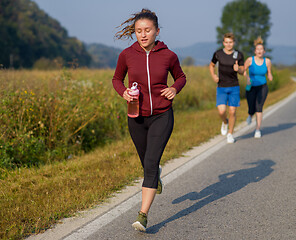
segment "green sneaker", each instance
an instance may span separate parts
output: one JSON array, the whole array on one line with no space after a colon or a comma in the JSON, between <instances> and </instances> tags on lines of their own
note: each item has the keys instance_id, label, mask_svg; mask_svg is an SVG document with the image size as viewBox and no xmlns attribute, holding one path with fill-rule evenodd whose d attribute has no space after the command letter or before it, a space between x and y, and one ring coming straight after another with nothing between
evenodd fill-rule
<instances>
[{"instance_id":1,"label":"green sneaker","mask_svg":"<svg viewBox=\"0 0 296 240\"><path fill-rule=\"evenodd\" d=\"M158 185L156 194L161 194L162 193L163 185L160 177L162 170L161 166L160 168L159 166L158 179Z\"/></svg>"},{"instance_id":2,"label":"green sneaker","mask_svg":"<svg viewBox=\"0 0 296 240\"><path fill-rule=\"evenodd\" d=\"M139 212L138 215L137 219L132 225L133 228L134 226L135 230L138 230L144 232L146 231L147 221L147 215L145 213Z\"/></svg>"}]
</instances>

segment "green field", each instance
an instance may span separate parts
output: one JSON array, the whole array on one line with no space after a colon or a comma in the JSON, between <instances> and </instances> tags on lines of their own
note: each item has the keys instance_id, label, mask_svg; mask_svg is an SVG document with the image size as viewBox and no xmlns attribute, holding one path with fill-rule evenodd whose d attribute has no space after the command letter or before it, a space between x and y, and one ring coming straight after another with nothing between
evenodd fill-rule
<instances>
[{"instance_id":1,"label":"green field","mask_svg":"<svg viewBox=\"0 0 296 240\"><path fill-rule=\"evenodd\" d=\"M74 214L79 210L86 209L102 202L114 192L129 184L136 178L142 175L141 165L127 131L126 103L113 89L111 81L113 74L113 70L64 69L59 71L0 70L0 94L1 98L0 109L0 218L0 239L19 239L33 233L41 232L60 219ZM206 67L184 67L184 71L187 77L187 84L174 101L175 119L175 128L164 154L162 164L214 136L219 134L220 122L215 106L215 86ZM275 103L296 90L296 84L289 79L293 71L289 69L273 69L274 81L269 86L270 92L265 106ZM238 121L243 121L247 116L246 100L242 100L238 113ZM242 97L244 97L245 80L241 79Z\"/></svg>"}]
</instances>

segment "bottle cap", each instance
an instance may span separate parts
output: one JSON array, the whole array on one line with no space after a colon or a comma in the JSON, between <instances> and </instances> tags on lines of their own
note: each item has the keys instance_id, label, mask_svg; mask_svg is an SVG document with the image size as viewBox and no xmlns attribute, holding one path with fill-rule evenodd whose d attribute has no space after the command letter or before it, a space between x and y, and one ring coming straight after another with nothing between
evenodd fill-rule
<instances>
[{"instance_id":1,"label":"bottle cap","mask_svg":"<svg viewBox=\"0 0 296 240\"><path fill-rule=\"evenodd\" d=\"M138 95L139 93L139 91L137 87L138 83L136 82L135 81L132 85L131 90L129 92L130 95Z\"/></svg>"},{"instance_id":2,"label":"bottle cap","mask_svg":"<svg viewBox=\"0 0 296 240\"><path fill-rule=\"evenodd\" d=\"M136 82L135 81L132 85L131 89L133 90L137 89L137 87L138 83Z\"/></svg>"}]
</instances>

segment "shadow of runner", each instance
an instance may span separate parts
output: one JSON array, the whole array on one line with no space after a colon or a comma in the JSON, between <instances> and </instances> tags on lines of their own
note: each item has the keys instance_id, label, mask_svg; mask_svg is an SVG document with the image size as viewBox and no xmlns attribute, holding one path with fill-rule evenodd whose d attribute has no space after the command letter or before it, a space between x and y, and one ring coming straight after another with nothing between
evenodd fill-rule
<instances>
[{"instance_id":1,"label":"shadow of runner","mask_svg":"<svg viewBox=\"0 0 296 240\"><path fill-rule=\"evenodd\" d=\"M263 127L261 129L262 134L265 135L271 134L276 132L285 130L293 127L296 126L296 123L284 123L282 124L278 124L277 126ZM243 139L252 138L254 137L255 127L253 131L241 136L236 137L236 140Z\"/></svg>"},{"instance_id":2,"label":"shadow of runner","mask_svg":"<svg viewBox=\"0 0 296 240\"><path fill-rule=\"evenodd\" d=\"M172 204L177 204L186 200L197 201L195 200L200 200L191 206L179 212L165 220L164 221L150 227L145 232L149 234L154 234L158 232L160 228L164 226L168 223L183 217L191 213L196 211L206 205L212 202L222 198L228 195L241 189L249 184L249 183L258 182L264 178L272 173L273 169L271 167L276 163L271 160L260 160L252 163L247 163L247 165L257 165L254 167L235 171L223 174L218 177L220 181L209 186L199 192L191 192L184 195L174 200L173 200Z\"/></svg>"}]
</instances>

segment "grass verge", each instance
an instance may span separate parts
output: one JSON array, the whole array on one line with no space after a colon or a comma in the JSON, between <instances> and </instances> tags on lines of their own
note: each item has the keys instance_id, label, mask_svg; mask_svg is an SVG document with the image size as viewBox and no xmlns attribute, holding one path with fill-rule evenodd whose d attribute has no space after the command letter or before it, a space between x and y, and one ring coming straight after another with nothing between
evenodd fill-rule
<instances>
[{"instance_id":1,"label":"grass verge","mask_svg":"<svg viewBox=\"0 0 296 240\"><path fill-rule=\"evenodd\" d=\"M141 166L130 138L127 137L119 141L114 142L85 155L66 161L53 163L37 168L20 168L12 170L1 169L3 177L0 181L0 239L19 239L34 233L42 232L60 219L71 216L80 210L89 208L98 204L110 197L113 192L119 190L124 186L131 183L136 178L142 176ZM206 141L219 133L221 122L215 109L200 111L176 111L174 131L162 158L162 164L171 159L182 155L185 151ZM296 90L296 83L292 82L269 94L266 102L265 107L274 104ZM237 114L238 118L238 123L245 120L247 116L247 102L243 100Z\"/></svg>"}]
</instances>

